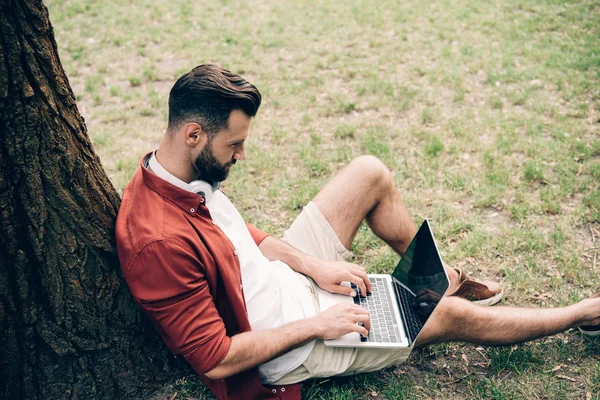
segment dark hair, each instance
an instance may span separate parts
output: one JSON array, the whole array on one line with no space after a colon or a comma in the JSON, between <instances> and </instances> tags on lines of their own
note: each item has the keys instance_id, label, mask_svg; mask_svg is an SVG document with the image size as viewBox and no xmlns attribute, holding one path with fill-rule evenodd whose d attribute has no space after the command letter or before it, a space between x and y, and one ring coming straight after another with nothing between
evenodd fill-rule
<instances>
[{"instance_id":1,"label":"dark hair","mask_svg":"<svg viewBox=\"0 0 600 400\"><path fill-rule=\"evenodd\" d=\"M178 79L171 90L169 98L169 109L168 128L175 128L185 123L198 122L210 138L220 130L227 127L229 115L234 110L240 110L250 117L255 116L261 103L261 95L256 87L241 77L219 66L210 64L204 64L196 67Z\"/></svg>"}]
</instances>

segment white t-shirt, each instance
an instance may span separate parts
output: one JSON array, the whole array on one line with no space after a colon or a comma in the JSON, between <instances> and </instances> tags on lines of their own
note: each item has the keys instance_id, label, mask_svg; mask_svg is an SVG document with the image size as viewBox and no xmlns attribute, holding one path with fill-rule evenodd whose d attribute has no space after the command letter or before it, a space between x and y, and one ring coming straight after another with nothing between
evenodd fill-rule
<instances>
[{"instance_id":1,"label":"white t-shirt","mask_svg":"<svg viewBox=\"0 0 600 400\"><path fill-rule=\"evenodd\" d=\"M314 316L316 312L312 296L308 288L310 284L306 278L296 273L286 264L280 261L270 261L262 254L249 232L242 217L233 204L219 189L211 195L207 193L206 204L215 223L227 236L237 251L240 263L244 295L250 324L255 331L277 328L285 324ZM302 364L306 359L314 347L314 341L286 353L279 357L259 366L259 373L262 383L273 383Z\"/></svg>"}]
</instances>

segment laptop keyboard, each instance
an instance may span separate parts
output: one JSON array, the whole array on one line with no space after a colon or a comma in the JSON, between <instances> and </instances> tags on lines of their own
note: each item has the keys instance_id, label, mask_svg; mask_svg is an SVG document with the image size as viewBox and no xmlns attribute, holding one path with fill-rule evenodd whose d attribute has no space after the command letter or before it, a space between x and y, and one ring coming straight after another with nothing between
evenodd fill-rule
<instances>
[{"instance_id":1,"label":"laptop keyboard","mask_svg":"<svg viewBox=\"0 0 600 400\"><path fill-rule=\"evenodd\" d=\"M362 306L368 309L371 317L371 328L366 341L378 343L397 343L400 341L402 332L401 327L391 307L391 301L395 301L395 297L393 293L389 293L388 285L386 283L385 279L377 277L370 278L372 285L372 295L365 297L360 297L360 289L354 284L350 286L359 293L354 299L354 303Z\"/></svg>"}]
</instances>

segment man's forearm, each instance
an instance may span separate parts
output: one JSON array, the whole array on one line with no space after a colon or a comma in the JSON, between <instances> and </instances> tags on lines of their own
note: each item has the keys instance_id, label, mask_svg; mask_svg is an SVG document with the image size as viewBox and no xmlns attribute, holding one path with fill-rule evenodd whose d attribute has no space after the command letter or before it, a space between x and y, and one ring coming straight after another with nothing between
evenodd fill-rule
<instances>
[{"instance_id":1,"label":"man's forearm","mask_svg":"<svg viewBox=\"0 0 600 400\"><path fill-rule=\"evenodd\" d=\"M295 248L282 240L269 236L260 243L259 248L266 258L272 261L279 260L287 264L292 269L297 272L308 276L312 276L311 271L315 262L319 261L315 258Z\"/></svg>"},{"instance_id":2,"label":"man's forearm","mask_svg":"<svg viewBox=\"0 0 600 400\"><path fill-rule=\"evenodd\" d=\"M242 333L232 337L228 354L218 366L205 374L209 379L223 379L240 372L264 363L284 353L311 341L321 337L321 328L315 318L309 318L275 329L264 331L254 331Z\"/></svg>"}]
</instances>

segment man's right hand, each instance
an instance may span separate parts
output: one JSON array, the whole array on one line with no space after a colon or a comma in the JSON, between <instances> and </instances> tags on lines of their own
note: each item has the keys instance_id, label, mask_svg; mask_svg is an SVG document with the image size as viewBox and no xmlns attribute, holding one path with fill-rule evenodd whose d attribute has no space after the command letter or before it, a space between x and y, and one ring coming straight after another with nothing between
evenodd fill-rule
<instances>
[{"instance_id":1,"label":"man's right hand","mask_svg":"<svg viewBox=\"0 0 600 400\"><path fill-rule=\"evenodd\" d=\"M331 307L320 313L315 317L315 321L319 334L318 336L323 339L335 339L352 332L356 332L366 337L370 328L370 314L366 308L347 302L341 302ZM365 326L361 326L356 323L361 323Z\"/></svg>"}]
</instances>

